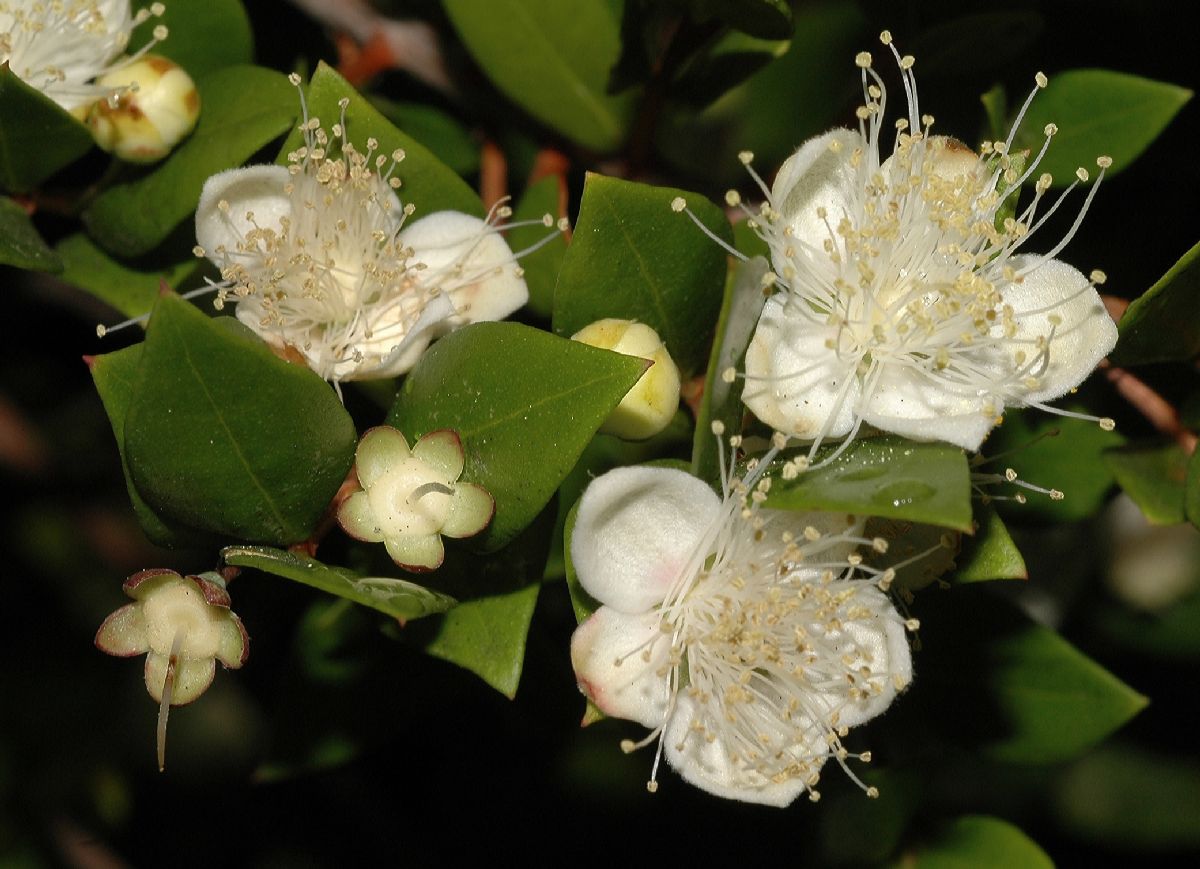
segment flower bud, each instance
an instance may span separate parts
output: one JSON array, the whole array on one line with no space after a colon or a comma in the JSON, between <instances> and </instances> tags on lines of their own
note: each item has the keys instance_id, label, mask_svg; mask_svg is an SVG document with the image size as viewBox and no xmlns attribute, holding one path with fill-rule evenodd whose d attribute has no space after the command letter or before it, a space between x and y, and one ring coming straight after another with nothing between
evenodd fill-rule
<instances>
[{"instance_id":1,"label":"flower bud","mask_svg":"<svg viewBox=\"0 0 1200 869\"><path fill-rule=\"evenodd\" d=\"M678 407L680 395L680 374L658 334L648 325L627 320L609 318L594 322L573 335L572 339L588 345L646 359L653 363L621 401L599 430L627 440L638 440L648 438L662 431L673 417Z\"/></svg>"},{"instance_id":2,"label":"flower bud","mask_svg":"<svg viewBox=\"0 0 1200 869\"><path fill-rule=\"evenodd\" d=\"M97 101L89 111L86 122L99 146L126 161L147 163L161 159L194 128L200 111L200 99L193 80L181 67L164 57L149 54L98 79L96 84L121 90L110 99Z\"/></svg>"}]
</instances>

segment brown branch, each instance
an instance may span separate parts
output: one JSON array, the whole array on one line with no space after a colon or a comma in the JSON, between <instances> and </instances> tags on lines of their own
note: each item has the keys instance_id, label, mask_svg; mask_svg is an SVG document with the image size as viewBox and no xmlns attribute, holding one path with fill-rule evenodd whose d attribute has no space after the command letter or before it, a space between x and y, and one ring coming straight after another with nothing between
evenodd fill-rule
<instances>
[{"instance_id":1,"label":"brown branch","mask_svg":"<svg viewBox=\"0 0 1200 869\"><path fill-rule=\"evenodd\" d=\"M1126 370L1112 365L1105 360L1100 366L1118 393L1145 417L1158 432L1172 438L1189 456L1196 450L1198 436L1184 425L1175 407L1140 379Z\"/></svg>"}]
</instances>

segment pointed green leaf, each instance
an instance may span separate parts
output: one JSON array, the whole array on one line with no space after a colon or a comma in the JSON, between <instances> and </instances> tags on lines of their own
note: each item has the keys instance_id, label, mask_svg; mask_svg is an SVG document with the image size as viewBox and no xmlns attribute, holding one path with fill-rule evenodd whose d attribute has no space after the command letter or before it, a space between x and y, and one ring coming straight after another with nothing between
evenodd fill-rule
<instances>
[{"instance_id":1,"label":"pointed green leaf","mask_svg":"<svg viewBox=\"0 0 1200 869\"><path fill-rule=\"evenodd\" d=\"M1049 172L1058 186L1073 182L1078 166L1095 173L1097 156L1108 155L1113 162L1108 174L1117 173L1134 161L1157 137L1193 94L1190 90L1175 85L1103 69L1065 70L1051 77L1048 86L1034 98L1015 139L1014 149L1029 149L1036 155L1044 141L1044 127L1052 122L1059 129L1036 172Z\"/></svg>"},{"instance_id":2,"label":"pointed green leaf","mask_svg":"<svg viewBox=\"0 0 1200 869\"><path fill-rule=\"evenodd\" d=\"M208 0L193 2L167 2L164 14L152 22L168 26L168 38L154 47L154 53L167 57L181 66L195 79L221 67L251 63L253 59L253 37L248 18L240 0ZM153 24L147 23L138 32L144 38L131 40L130 50L136 50L149 39ZM149 7L153 0L141 0L134 4L136 8Z\"/></svg>"},{"instance_id":3,"label":"pointed green leaf","mask_svg":"<svg viewBox=\"0 0 1200 869\"><path fill-rule=\"evenodd\" d=\"M657 331L684 377L705 365L722 298L726 269L726 254L718 244L709 238L684 214L673 211L672 202L681 196L710 231L729 243L733 236L723 212L702 196L673 188L651 186L590 173L587 178L573 239L561 267L554 302L554 332L568 337L596 320L611 317L641 321Z\"/></svg>"},{"instance_id":4,"label":"pointed green leaf","mask_svg":"<svg viewBox=\"0 0 1200 869\"><path fill-rule=\"evenodd\" d=\"M402 621L417 619L449 610L457 604L454 598L401 578L378 576L363 576L344 568L326 565L315 559L284 550L261 546L233 546L222 549L221 556L226 564L241 567L248 567L296 581L371 608Z\"/></svg>"},{"instance_id":5,"label":"pointed green leaf","mask_svg":"<svg viewBox=\"0 0 1200 869\"><path fill-rule=\"evenodd\" d=\"M54 173L83 155L93 146L92 136L84 125L39 91L23 82L4 62L0 67L0 190L27 192Z\"/></svg>"},{"instance_id":6,"label":"pointed green leaf","mask_svg":"<svg viewBox=\"0 0 1200 869\"><path fill-rule=\"evenodd\" d=\"M620 52L619 27L612 5L605 0L493 0L485 5L471 0L444 0L444 9L468 50L498 88L537 119L585 147L600 151L614 150L623 140L633 101L628 96L614 97L606 93L607 77Z\"/></svg>"},{"instance_id":7,"label":"pointed green leaf","mask_svg":"<svg viewBox=\"0 0 1200 869\"><path fill-rule=\"evenodd\" d=\"M964 453L960 448L941 443L920 443L889 435L876 438L861 438L845 450L832 464L799 474L794 480L789 481L776 474L765 505L778 509L843 511L867 515L902 519L961 530L970 530L972 517L969 471ZM818 451L814 464L819 462L823 453Z\"/></svg>"},{"instance_id":8,"label":"pointed green leaf","mask_svg":"<svg viewBox=\"0 0 1200 869\"><path fill-rule=\"evenodd\" d=\"M955 820L949 827L944 829L931 841L925 844L914 854L908 854L896 865L911 869L1009 869L1016 866L1025 869L1053 869L1054 863L1038 845L1014 825L998 818L983 816L965 816Z\"/></svg>"},{"instance_id":9,"label":"pointed green leaf","mask_svg":"<svg viewBox=\"0 0 1200 869\"><path fill-rule=\"evenodd\" d=\"M977 528L973 536L963 536L961 552L957 559L958 568L953 575L954 582L965 583L1006 579L1028 579L1028 573L1025 563L1011 536L999 515L990 507L983 507L977 512L976 521Z\"/></svg>"},{"instance_id":10,"label":"pointed green leaf","mask_svg":"<svg viewBox=\"0 0 1200 869\"><path fill-rule=\"evenodd\" d=\"M154 510L183 524L242 540L289 544L306 539L349 471L356 440L355 426L330 387L309 369L279 360L263 342L230 317L212 319L176 296L161 299L151 318L125 425L126 454L134 485Z\"/></svg>"},{"instance_id":11,"label":"pointed green leaf","mask_svg":"<svg viewBox=\"0 0 1200 869\"><path fill-rule=\"evenodd\" d=\"M387 421L412 438L443 427L457 430L467 453L463 479L483 485L496 500L496 513L490 526L477 540L488 551L502 547L533 520L550 499L606 417L645 370L643 360L593 348L514 323L479 323L461 329L436 342L409 374Z\"/></svg>"},{"instance_id":12,"label":"pointed green leaf","mask_svg":"<svg viewBox=\"0 0 1200 869\"><path fill-rule=\"evenodd\" d=\"M1147 519L1156 524L1170 525L1186 521L1184 506L1189 457L1178 444L1171 442L1142 442L1107 450L1103 454L1104 462L1113 474L1118 484L1138 505Z\"/></svg>"},{"instance_id":13,"label":"pointed green leaf","mask_svg":"<svg viewBox=\"0 0 1200 869\"><path fill-rule=\"evenodd\" d=\"M192 255L182 262L159 268L145 268L128 265L118 261L105 252L83 233L76 233L60 241L55 248L64 265L62 280L80 288L108 304L127 317L139 317L148 313L158 299L163 283L176 290L200 265L200 261Z\"/></svg>"},{"instance_id":14,"label":"pointed green leaf","mask_svg":"<svg viewBox=\"0 0 1200 869\"><path fill-rule=\"evenodd\" d=\"M372 93L368 99L397 129L437 155L437 159L459 176L469 176L479 171L481 144L462 123L448 113L432 106L414 102L396 102Z\"/></svg>"},{"instance_id":15,"label":"pointed green leaf","mask_svg":"<svg viewBox=\"0 0 1200 869\"><path fill-rule=\"evenodd\" d=\"M529 308L538 315L549 319L553 314L555 287L567 247L566 238L560 234L533 252L522 257L520 262L529 291ZM513 214L512 222L541 220L544 215L550 215L555 224L561 216L559 200L560 178L550 175L527 188ZM515 253L544 242L548 235L558 232L557 228L537 224L511 230L508 235L508 243Z\"/></svg>"},{"instance_id":16,"label":"pointed green leaf","mask_svg":"<svg viewBox=\"0 0 1200 869\"><path fill-rule=\"evenodd\" d=\"M61 272L63 265L59 255L43 240L24 209L10 198L0 195L0 265L9 265L24 269L51 272Z\"/></svg>"},{"instance_id":17,"label":"pointed green leaf","mask_svg":"<svg viewBox=\"0 0 1200 869\"><path fill-rule=\"evenodd\" d=\"M483 206L475 192L425 145L396 127L332 68L321 62L311 77L306 96L310 117L318 118L327 130L340 121L343 112L338 103L344 99L349 100L345 113L347 137L359 150L365 152L368 138L375 138L379 142L378 153L389 156L399 148L406 155L395 173L403 183L397 192L402 201L415 206L414 220L440 210L455 210L474 215L483 215ZM287 154L303 142L297 129L282 146L278 162L285 163Z\"/></svg>"},{"instance_id":18,"label":"pointed green leaf","mask_svg":"<svg viewBox=\"0 0 1200 869\"><path fill-rule=\"evenodd\" d=\"M987 122L986 127L986 139L1004 142L1007 135L1007 98L1006 91L1003 85L997 84L988 91L981 95L980 99L984 109Z\"/></svg>"},{"instance_id":19,"label":"pointed green leaf","mask_svg":"<svg viewBox=\"0 0 1200 869\"><path fill-rule=\"evenodd\" d=\"M1197 243L1153 286L1128 307L1118 324L1119 341L1111 357L1114 364L1128 366L1157 362L1188 361L1200 354L1200 243Z\"/></svg>"},{"instance_id":20,"label":"pointed green leaf","mask_svg":"<svg viewBox=\"0 0 1200 869\"><path fill-rule=\"evenodd\" d=\"M210 175L239 165L289 129L300 110L296 90L277 72L254 66L231 66L217 70L197 80L202 106L200 119L193 134L164 161L132 180L113 186L99 196L83 215L90 234L104 247L120 256L133 257L151 251L194 213L203 184Z\"/></svg>"}]
</instances>

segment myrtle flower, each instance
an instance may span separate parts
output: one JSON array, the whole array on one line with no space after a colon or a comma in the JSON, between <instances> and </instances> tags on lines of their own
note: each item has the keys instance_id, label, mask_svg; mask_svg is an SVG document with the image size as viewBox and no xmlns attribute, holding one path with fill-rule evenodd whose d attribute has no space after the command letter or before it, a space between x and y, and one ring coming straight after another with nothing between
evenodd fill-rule
<instances>
[{"instance_id":1,"label":"myrtle flower","mask_svg":"<svg viewBox=\"0 0 1200 869\"><path fill-rule=\"evenodd\" d=\"M136 27L150 18L161 16L166 8L158 2L131 15L129 0L0 0L0 64L8 63L16 75L69 111L80 109L99 99L113 96L124 89L92 83L96 79L128 64L167 36L167 28L161 24L154 28L152 41L131 58L120 58Z\"/></svg>"},{"instance_id":2,"label":"myrtle flower","mask_svg":"<svg viewBox=\"0 0 1200 869\"><path fill-rule=\"evenodd\" d=\"M1046 221L1089 173L1081 167L1071 185L1047 208L1044 200L1053 178L1035 172L1057 129L1048 124L1042 149L1030 159L1010 152L1022 117L1046 78L1041 73L1005 142L984 143L979 156L957 140L931 134L933 118L920 112L911 56L901 57L885 31L881 38L899 62L907 108L893 124L885 127L888 93L867 52L858 55L865 101L858 110L859 130L836 129L808 141L782 165L770 190L750 168L768 201L750 219L769 247L776 293L768 299L746 357L744 403L765 424L817 446L823 439L852 439L863 423L919 440L943 440L975 451L1007 406L1044 406L1079 384L1114 346L1117 333L1094 288L1105 279L1097 270L1088 277L1056 258L1077 230L1111 159L1098 157L1099 174L1067 234L1041 254L1027 252ZM1022 184L1035 178L1031 201L1008 217ZM726 201L740 207L740 196L731 190Z\"/></svg>"},{"instance_id":3,"label":"myrtle flower","mask_svg":"<svg viewBox=\"0 0 1200 869\"><path fill-rule=\"evenodd\" d=\"M525 303L529 295L514 256L495 225L512 212L505 205L494 208L486 221L455 211L436 212L409 223L416 206L400 202L396 169L405 156L401 149L384 156L371 138L362 152L347 138L344 99L342 121L332 127L332 137L304 109L304 144L288 156L289 166L261 165L225 171L206 180L196 214L197 254L208 258L221 269L217 306L234 299L237 318L278 349L296 351L321 377L334 382L395 376L410 370L431 340L466 323L502 319Z\"/></svg>"},{"instance_id":4,"label":"myrtle flower","mask_svg":"<svg viewBox=\"0 0 1200 869\"><path fill-rule=\"evenodd\" d=\"M687 781L717 796L784 807L805 791L815 801L821 767L831 757L861 786L846 762L851 757L869 761L869 753L853 755L841 744L849 729L882 713L913 677L905 623L883 591L896 573L869 567L855 551L860 544L886 549L885 541L863 538L863 519L842 514L799 513L761 508L770 479L750 476L726 486L723 499L686 472L667 468L629 467L611 471L591 482L580 502L571 540L571 559L583 588L602 604L574 633L571 656L580 688L605 714L637 721L652 730L641 743L624 742L624 751L658 742L649 789L655 791L660 756Z\"/></svg>"},{"instance_id":5,"label":"myrtle flower","mask_svg":"<svg viewBox=\"0 0 1200 869\"><path fill-rule=\"evenodd\" d=\"M166 726L169 707L190 703L206 691L214 678L216 661L231 669L241 668L248 656L248 635L240 619L231 610L223 576L214 572L185 577L169 569L150 569L134 574L123 585L124 592L135 600L107 616L95 636L95 646L108 654L124 657L146 654L145 683L150 696L159 703L158 756L160 770L164 763Z\"/></svg>"},{"instance_id":6,"label":"myrtle flower","mask_svg":"<svg viewBox=\"0 0 1200 869\"><path fill-rule=\"evenodd\" d=\"M338 522L348 535L366 542L383 542L394 562L410 571L429 571L438 568L444 560L443 536L462 538L477 535L490 523L495 507L491 494L477 484L459 481L465 460L461 439L454 430L442 429L425 434L410 448L403 434L390 426L370 428L357 446L355 467L359 488L339 505Z\"/></svg>"}]
</instances>

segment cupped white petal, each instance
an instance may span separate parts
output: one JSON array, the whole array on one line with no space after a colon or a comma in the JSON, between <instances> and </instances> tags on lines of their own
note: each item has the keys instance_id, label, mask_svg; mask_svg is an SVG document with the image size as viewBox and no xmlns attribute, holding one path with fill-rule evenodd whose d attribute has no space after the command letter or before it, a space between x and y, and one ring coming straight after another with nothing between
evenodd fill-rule
<instances>
[{"instance_id":1,"label":"cupped white petal","mask_svg":"<svg viewBox=\"0 0 1200 869\"><path fill-rule=\"evenodd\" d=\"M860 412L864 420L877 428L922 441L944 441L971 451L977 451L983 439L996 423L999 407L985 394L979 394L979 390L950 389L945 382L932 379L920 371L908 366L894 364L882 366L878 373L874 389Z\"/></svg>"},{"instance_id":2,"label":"cupped white petal","mask_svg":"<svg viewBox=\"0 0 1200 869\"><path fill-rule=\"evenodd\" d=\"M171 706L184 705L193 701L206 691L213 680L215 672L215 657L189 658L181 655L176 662L171 699ZM145 683L150 696L156 701L161 702L166 683L170 655L151 652L147 656L144 672Z\"/></svg>"},{"instance_id":3,"label":"cupped white petal","mask_svg":"<svg viewBox=\"0 0 1200 869\"><path fill-rule=\"evenodd\" d=\"M674 469L647 467L623 467L608 472L592 481L580 500L571 541L571 555L574 568L585 590L599 601L623 613L642 614L661 602L694 554L697 543L720 509L720 500L708 486L688 473Z\"/></svg>"},{"instance_id":4,"label":"cupped white petal","mask_svg":"<svg viewBox=\"0 0 1200 869\"><path fill-rule=\"evenodd\" d=\"M775 429L802 439L814 439L823 433L825 438L840 438L850 433L854 423L853 409L861 392L857 382L846 383L855 377L855 361L841 359L825 342L837 340L837 329L815 320L816 315L798 308L804 302L790 301L786 292L768 299L746 354L746 384L741 398L758 419Z\"/></svg>"},{"instance_id":5,"label":"cupped white petal","mask_svg":"<svg viewBox=\"0 0 1200 869\"><path fill-rule=\"evenodd\" d=\"M215 263L221 265L225 262L215 253L222 248L233 255L249 232L257 226L278 231L281 218L292 217L292 200L285 188L291 177L284 166L257 165L223 171L210 177L204 182L196 212L196 236L198 244ZM220 207L221 202L227 203L228 211ZM253 213L253 221L246 218L248 213Z\"/></svg>"},{"instance_id":6,"label":"cupped white petal","mask_svg":"<svg viewBox=\"0 0 1200 869\"><path fill-rule=\"evenodd\" d=\"M576 628L571 641L571 658L580 690L606 715L635 721L649 728L658 728L665 719L670 696L668 662L671 640L661 632L659 618L655 613L628 615L603 605Z\"/></svg>"}]
</instances>

